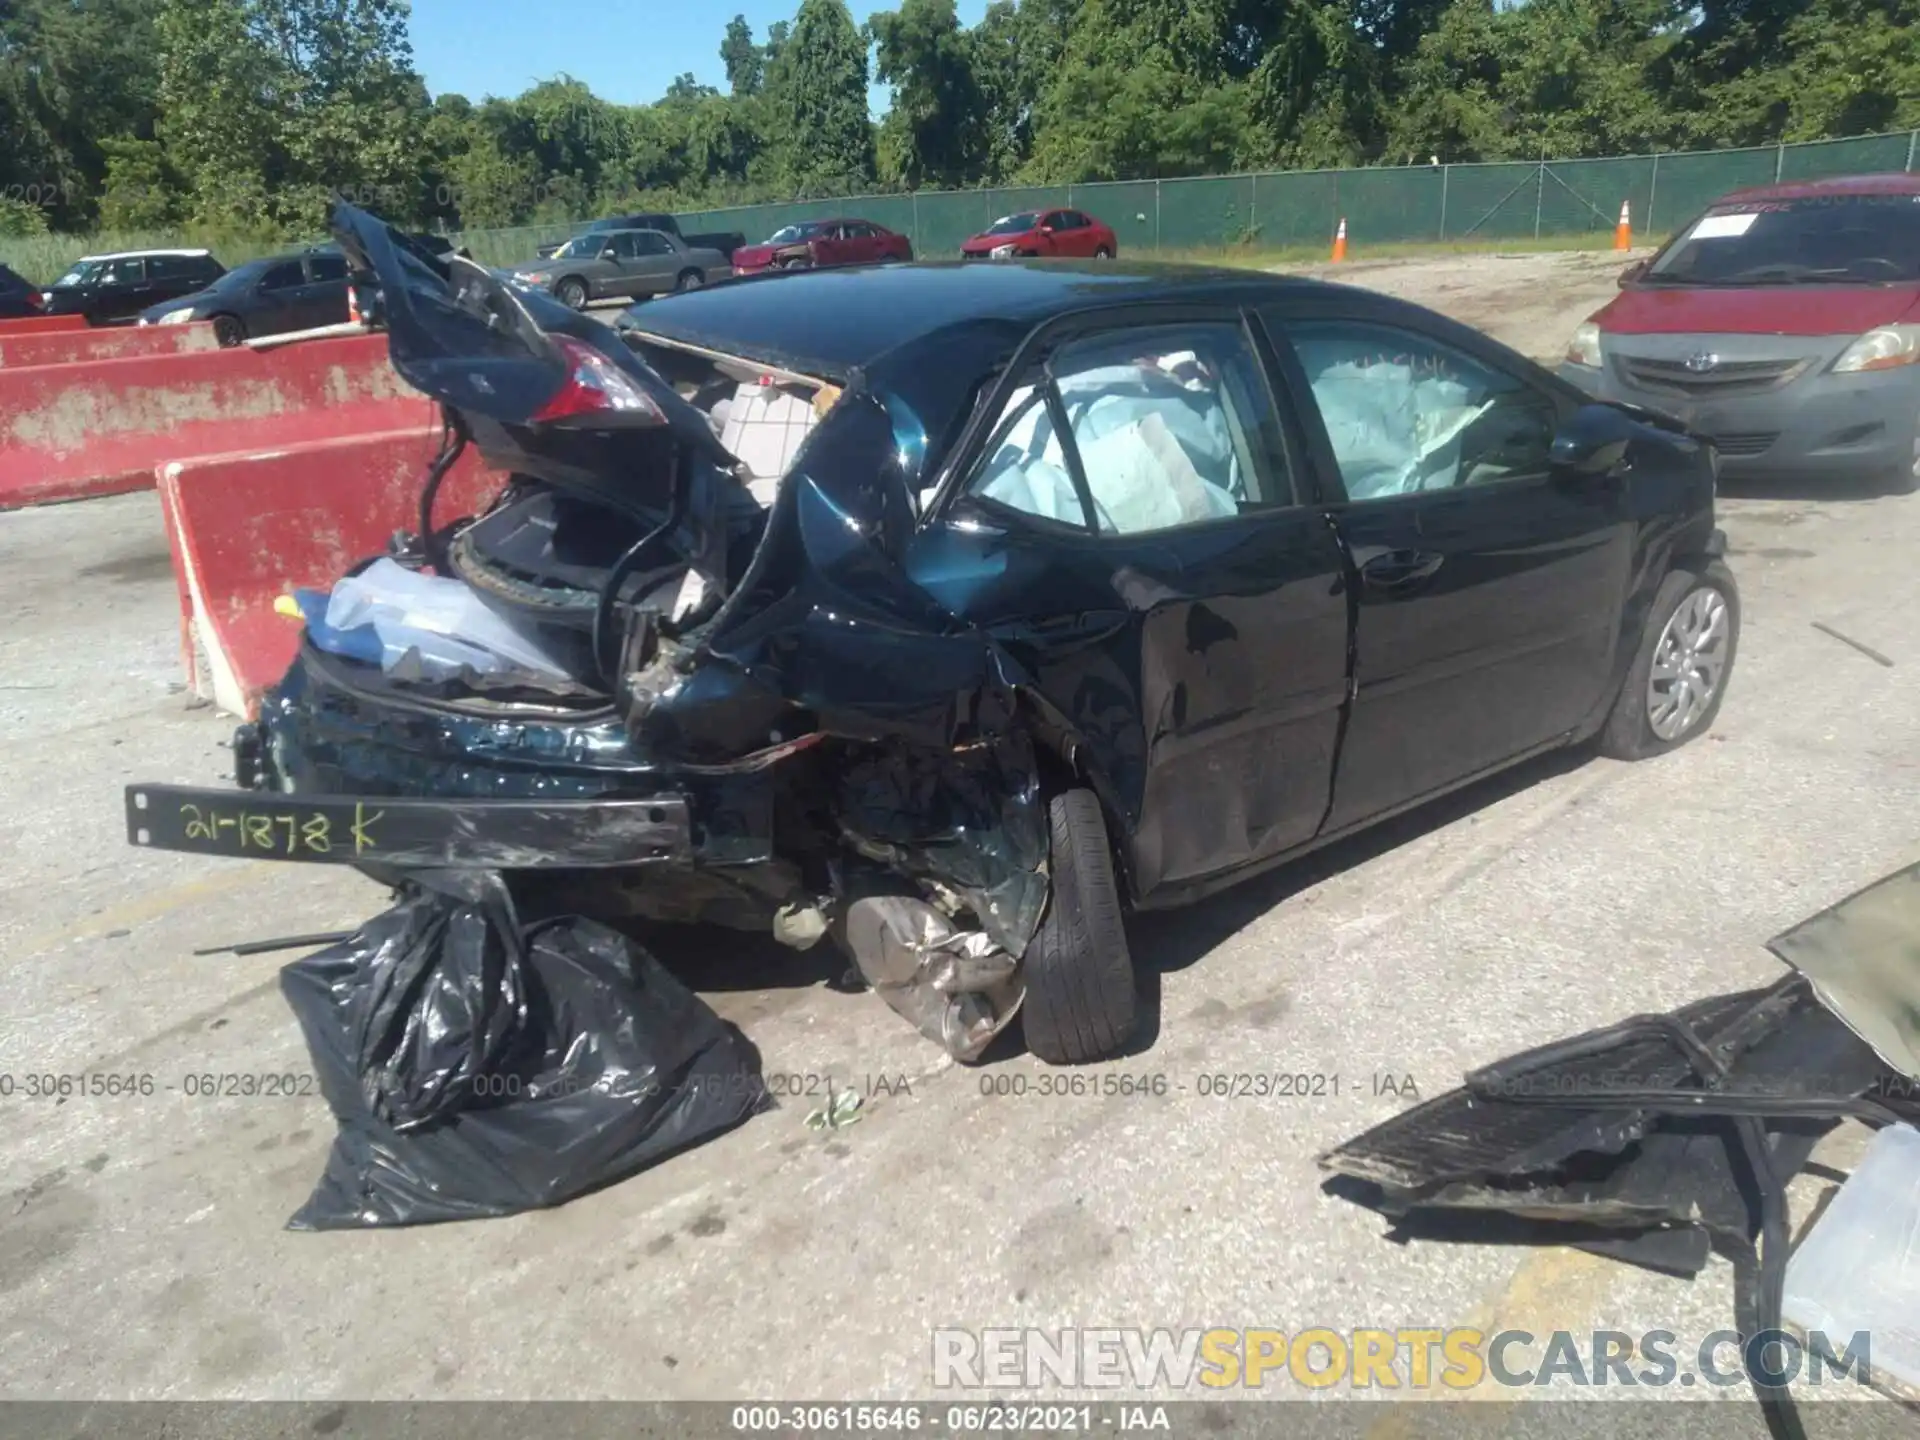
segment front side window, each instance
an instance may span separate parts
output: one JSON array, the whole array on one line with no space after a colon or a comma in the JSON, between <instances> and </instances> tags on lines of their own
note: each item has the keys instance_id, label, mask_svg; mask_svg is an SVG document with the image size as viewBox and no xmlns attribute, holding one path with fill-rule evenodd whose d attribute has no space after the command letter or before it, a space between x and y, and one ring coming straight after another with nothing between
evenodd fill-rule
<instances>
[{"instance_id":1,"label":"front side window","mask_svg":"<svg viewBox=\"0 0 1920 1440\"><path fill-rule=\"evenodd\" d=\"M270 268L260 281L260 289L267 292L294 288L306 283L303 268L299 261L290 261L277 264Z\"/></svg>"},{"instance_id":2,"label":"front side window","mask_svg":"<svg viewBox=\"0 0 1920 1440\"><path fill-rule=\"evenodd\" d=\"M1085 529L1108 535L1135 535L1211 521L1291 500L1280 441L1259 364L1240 326L1211 321L1110 332L1063 346L1033 378L1008 398L969 493L1021 512Z\"/></svg>"},{"instance_id":3,"label":"front side window","mask_svg":"<svg viewBox=\"0 0 1920 1440\"><path fill-rule=\"evenodd\" d=\"M671 247L663 235L653 231L635 232L629 237L633 244L633 253L637 256L655 256L669 253Z\"/></svg>"},{"instance_id":4,"label":"front side window","mask_svg":"<svg viewBox=\"0 0 1920 1440\"><path fill-rule=\"evenodd\" d=\"M1339 322L1289 324L1284 330L1304 369L1349 500L1364 501L1539 477L1548 471L1557 418L1554 401L1521 380L1423 336L1388 326Z\"/></svg>"},{"instance_id":5,"label":"front side window","mask_svg":"<svg viewBox=\"0 0 1920 1440\"><path fill-rule=\"evenodd\" d=\"M347 264L344 256L332 254L323 254L310 257L309 264L312 280L317 283L344 281L347 275Z\"/></svg>"},{"instance_id":6,"label":"front side window","mask_svg":"<svg viewBox=\"0 0 1920 1440\"><path fill-rule=\"evenodd\" d=\"M97 282L104 285L134 285L142 283L145 278L144 261L138 258L125 258L108 262L104 265Z\"/></svg>"}]
</instances>

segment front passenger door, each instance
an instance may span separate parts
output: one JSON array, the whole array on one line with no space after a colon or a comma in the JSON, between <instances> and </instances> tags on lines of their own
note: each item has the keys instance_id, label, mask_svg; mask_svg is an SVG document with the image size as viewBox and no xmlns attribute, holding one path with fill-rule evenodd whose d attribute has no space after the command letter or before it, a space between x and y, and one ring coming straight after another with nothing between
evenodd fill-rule
<instances>
[{"instance_id":1,"label":"front passenger door","mask_svg":"<svg viewBox=\"0 0 1920 1440\"><path fill-rule=\"evenodd\" d=\"M595 298L620 297L635 293L636 248L633 234L625 232L611 232L605 236L593 263L589 278L590 293Z\"/></svg>"},{"instance_id":2,"label":"front passenger door","mask_svg":"<svg viewBox=\"0 0 1920 1440\"><path fill-rule=\"evenodd\" d=\"M1576 476L1551 464L1551 444L1567 408L1559 397L1485 357L1399 325L1269 312L1269 324L1308 407L1334 522L1356 570L1355 692L1335 783L1328 832L1347 828L1476 776L1567 735L1595 712L1608 682L1630 575L1632 531L1623 476Z\"/></svg>"},{"instance_id":3,"label":"front passenger door","mask_svg":"<svg viewBox=\"0 0 1920 1440\"><path fill-rule=\"evenodd\" d=\"M151 294L151 286L146 273L146 261L141 258L124 258L109 263L98 281L89 319L94 323L114 322L136 315L155 301Z\"/></svg>"}]
</instances>

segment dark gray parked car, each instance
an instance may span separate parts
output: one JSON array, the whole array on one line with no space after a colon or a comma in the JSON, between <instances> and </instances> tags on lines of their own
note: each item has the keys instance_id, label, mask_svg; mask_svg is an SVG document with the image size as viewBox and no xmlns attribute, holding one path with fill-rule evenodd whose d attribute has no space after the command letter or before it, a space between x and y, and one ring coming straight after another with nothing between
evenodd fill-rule
<instances>
[{"instance_id":1,"label":"dark gray parked car","mask_svg":"<svg viewBox=\"0 0 1920 1440\"><path fill-rule=\"evenodd\" d=\"M346 260L336 247L324 246L239 264L202 291L147 308L138 318L141 325L211 321L221 345L232 346L254 338L313 329L348 321Z\"/></svg>"},{"instance_id":2,"label":"dark gray parked car","mask_svg":"<svg viewBox=\"0 0 1920 1440\"><path fill-rule=\"evenodd\" d=\"M657 294L690 290L731 274L730 260L717 249L693 248L664 231L638 229L602 232L574 237L548 258L511 268L510 275L521 286L548 291L567 306L579 310L592 300L614 298L641 299Z\"/></svg>"}]
</instances>

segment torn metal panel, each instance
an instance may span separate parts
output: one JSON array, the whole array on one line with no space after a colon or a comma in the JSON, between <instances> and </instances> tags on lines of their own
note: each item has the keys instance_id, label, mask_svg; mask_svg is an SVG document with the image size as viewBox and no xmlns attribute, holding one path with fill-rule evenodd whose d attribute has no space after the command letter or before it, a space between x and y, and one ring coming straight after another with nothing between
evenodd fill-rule
<instances>
[{"instance_id":1,"label":"torn metal panel","mask_svg":"<svg viewBox=\"0 0 1920 1440\"><path fill-rule=\"evenodd\" d=\"M1047 821L1031 747L1017 732L994 745L983 744L944 754L899 748L852 757L837 777L836 809L845 835L859 854L902 872L932 877L960 894L985 934L1014 955L1023 954L1044 913L1049 891Z\"/></svg>"},{"instance_id":2,"label":"torn metal panel","mask_svg":"<svg viewBox=\"0 0 1920 1440\"><path fill-rule=\"evenodd\" d=\"M1810 979L1820 1000L1897 1072L1920 1082L1920 866L1920 862L1883 878L1776 937L1767 948Z\"/></svg>"}]
</instances>

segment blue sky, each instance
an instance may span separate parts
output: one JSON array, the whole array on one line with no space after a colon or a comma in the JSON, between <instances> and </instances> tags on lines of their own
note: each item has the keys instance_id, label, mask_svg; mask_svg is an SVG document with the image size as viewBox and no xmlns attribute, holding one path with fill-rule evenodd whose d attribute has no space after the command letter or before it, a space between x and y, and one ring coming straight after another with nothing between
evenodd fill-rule
<instances>
[{"instance_id":1,"label":"blue sky","mask_svg":"<svg viewBox=\"0 0 1920 1440\"><path fill-rule=\"evenodd\" d=\"M509 98L541 80L566 72L606 100L626 104L650 103L660 98L676 75L691 71L699 81L726 90L725 73L718 53L726 25L735 13L744 14L761 43L772 23L795 15L800 0L590 0L582 6L535 5L523 0L412 0L411 36L416 66L432 93L458 92L477 102L489 93ZM897 9L897 3L848 0L856 25L877 9ZM957 0L962 24L977 23L988 0ZM887 90L877 86L869 95L877 115L887 103Z\"/></svg>"}]
</instances>

